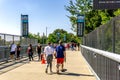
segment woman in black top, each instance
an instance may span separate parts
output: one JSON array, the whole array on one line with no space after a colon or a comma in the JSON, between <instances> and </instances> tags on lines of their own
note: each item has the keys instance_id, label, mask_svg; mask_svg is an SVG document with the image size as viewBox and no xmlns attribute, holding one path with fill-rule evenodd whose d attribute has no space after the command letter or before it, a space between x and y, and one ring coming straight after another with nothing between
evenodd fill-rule
<instances>
[{"instance_id":1,"label":"woman in black top","mask_svg":"<svg viewBox=\"0 0 120 80\"><path fill-rule=\"evenodd\" d=\"M29 44L27 51L28 53L29 60L30 62L32 58L33 61L33 51L32 44Z\"/></svg>"},{"instance_id":2,"label":"woman in black top","mask_svg":"<svg viewBox=\"0 0 120 80\"><path fill-rule=\"evenodd\" d=\"M42 60L41 59L41 51L42 47L39 43L38 46L37 45L36 50L38 54L38 61Z\"/></svg>"},{"instance_id":3,"label":"woman in black top","mask_svg":"<svg viewBox=\"0 0 120 80\"><path fill-rule=\"evenodd\" d=\"M21 48L20 44L17 44L17 52L16 57L17 55L17 60L21 59L20 58L20 52Z\"/></svg>"}]
</instances>

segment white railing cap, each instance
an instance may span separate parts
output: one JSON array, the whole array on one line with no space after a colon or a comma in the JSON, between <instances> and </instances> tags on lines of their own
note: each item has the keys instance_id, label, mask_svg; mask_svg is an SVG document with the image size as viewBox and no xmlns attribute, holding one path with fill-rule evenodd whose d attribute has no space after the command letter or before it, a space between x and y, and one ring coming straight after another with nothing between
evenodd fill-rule
<instances>
[{"instance_id":1,"label":"white railing cap","mask_svg":"<svg viewBox=\"0 0 120 80\"><path fill-rule=\"evenodd\" d=\"M120 62L120 55L115 53L110 52L97 49L89 47L82 45L80 46L96 53L97 54L99 54L106 57L116 61L119 62Z\"/></svg>"}]
</instances>

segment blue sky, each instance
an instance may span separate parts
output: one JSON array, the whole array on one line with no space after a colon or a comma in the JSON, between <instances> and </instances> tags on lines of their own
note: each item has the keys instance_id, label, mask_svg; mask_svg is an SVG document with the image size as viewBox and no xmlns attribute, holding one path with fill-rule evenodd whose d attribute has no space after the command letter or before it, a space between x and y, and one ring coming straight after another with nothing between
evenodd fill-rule
<instances>
[{"instance_id":1,"label":"blue sky","mask_svg":"<svg viewBox=\"0 0 120 80\"><path fill-rule=\"evenodd\" d=\"M16 35L21 35L21 20L20 22L21 14L25 14L29 15L29 32L34 33L32 34L37 34L38 31L42 36L43 32L46 32L46 27L48 28L47 30L48 34L53 32L54 30L60 28L58 29L63 29L69 32L71 32L73 33L70 28L71 28L71 25L69 20L66 15L68 15L70 14L66 11L64 6L67 5L69 5L69 0L0 0L0 33L4 33Z\"/></svg>"}]
</instances>

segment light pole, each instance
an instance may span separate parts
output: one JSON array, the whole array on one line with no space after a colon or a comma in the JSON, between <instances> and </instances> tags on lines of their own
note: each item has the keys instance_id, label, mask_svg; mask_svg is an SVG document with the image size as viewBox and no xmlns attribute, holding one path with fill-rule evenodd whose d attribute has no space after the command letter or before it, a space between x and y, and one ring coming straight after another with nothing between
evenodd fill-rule
<instances>
[{"instance_id":1,"label":"light pole","mask_svg":"<svg viewBox=\"0 0 120 80\"><path fill-rule=\"evenodd\" d=\"M43 45L44 43L44 31L43 33Z\"/></svg>"},{"instance_id":2,"label":"light pole","mask_svg":"<svg viewBox=\"0 0 120 80\"><path fill-rule=\"evenodd\" d=\"M46 28L46 38L47 36L47 26Z\"/></svg>"}]
</instances>

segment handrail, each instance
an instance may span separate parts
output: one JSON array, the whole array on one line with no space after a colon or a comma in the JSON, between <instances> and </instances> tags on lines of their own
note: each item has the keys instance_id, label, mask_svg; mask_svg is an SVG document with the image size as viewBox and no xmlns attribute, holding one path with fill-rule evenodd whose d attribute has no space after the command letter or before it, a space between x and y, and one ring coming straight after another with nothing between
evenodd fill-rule
<instances>
[{"instance_id":1,"label":"handrail","mask_svg":"<svg viewBox=\"0 0 120 80\"><path fill-rule=\"evenodd\" d=\"M82 47L94 52L97 54L107 57L120 63L120 55L110 52L97 49L89 47L83 45L79 45Z\"/></svg>"}]
</instances>

